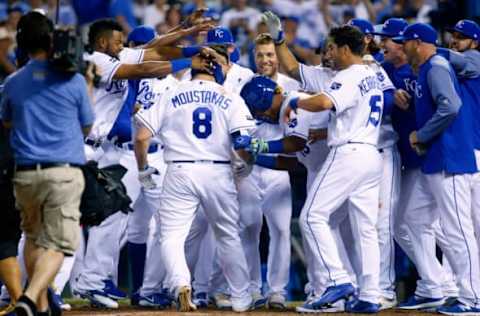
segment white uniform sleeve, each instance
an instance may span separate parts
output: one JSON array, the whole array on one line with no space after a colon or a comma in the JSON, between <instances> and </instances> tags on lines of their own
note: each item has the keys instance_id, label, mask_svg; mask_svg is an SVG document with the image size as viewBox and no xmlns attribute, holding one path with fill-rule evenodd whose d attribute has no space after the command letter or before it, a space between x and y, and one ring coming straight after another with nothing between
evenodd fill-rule
<instances>
[{"instance_id":1,"label":"white uniform sleeve","mask_svg":"<svg viewBox=\"0 0 480 316\"><path fill-rule=\"evenodd\" d=\"M144 53L144 49L139 49L125 48L123 49L122 49L119 55L120 61L125 64L138 64L142 62L143 60Z\"/></svg>"},{"instance_id":2,"label":"white uniform sleeve","mask_svg":"<svg viewBox=\"0 0 480 316\"><path fill-rule=\"evenodd\" d=\"M359 92L356 82L355 78L348 78L354 74L350 71L342 71L333 78L331 83L328 89L323 92L325 95L331 99L334 105L335 110L337 114L342 112L356 104L356 97Z\"/></svg>"},{"instance_id":3,"label":"white uniform sleeve","mask_svg":"<svg viewBox=\"0 0 480 316\"><path fill-rule=\"evenodd\" d=\"M395 89L395 87L390 79L388 75L382 66L378 65L378 67L375 72L378 80L380 84L380 88L382 92L392 89Z\"/></svg>"},{"instance_id":4,"label":"white uniform sleeve","mask_svg":"<svg viewBox=\"0 0 480 316\"><path fill-rule=\"evenodd\" d=\"M286 123L285 136L296 136L306 140L308 140L308 135L310 127L310 121L311 117L308 112L298 108L297 115L292 111L290 115L290 119L288 123Z\"/></svg>"},{"instance_id":5,"label":"white uniform sleeve","mask_svg":"<svg viewBox=\"0 0 480 316\"><path fill-rule=\"evenodd\" d=\"M100 82L108 85L110 84L115 73L122 63L117 59L106 54L97 52L92 53L94 54L87 54L83 56L85 60L95 64L97 73L100 77Z\"/></svg>"},{"instance_id":6,"label":"white uniform sleeve","mask_svg":"<svg viewBox=\"0 0 480 316\"><path fill-rule=\"evenodd\" d=\"M164 117L165 109L167 105L166 103L169 99L167 95L166 95L158 101L155 105L147 109L141 108L135 115L135 121L140 124L147 128L152 134L152 136L158 135L162 126L162 121Z\"/></svg>"},{"instance_id":7,"label":"white uniform sleeve","mask_svg":"<svg viewBox=\"0 0 480 316\"><path fill-rule=\"evenodd\" d=\"M230 106L228 113L229 117L228 122L229 133L232 134L239 131L243 134L251 134L255 127L255 121L248 109L248 108L241 97L232 94L233 96L233 102Z\"/></svg>"},{"instance_id":8,"label":"white uniform sleeve","mask_svg":"<svg viewBox=\"0 0 480 316\"><path fill-rule=\"evenodd\" d=\"M300 63L299 71L301 80L301 89L308 92L313 93L318 93L323 91L327 89L330 83L333 76L333 72L329 68L314 66L308 66Z\"/></svg>"}]
</instances>

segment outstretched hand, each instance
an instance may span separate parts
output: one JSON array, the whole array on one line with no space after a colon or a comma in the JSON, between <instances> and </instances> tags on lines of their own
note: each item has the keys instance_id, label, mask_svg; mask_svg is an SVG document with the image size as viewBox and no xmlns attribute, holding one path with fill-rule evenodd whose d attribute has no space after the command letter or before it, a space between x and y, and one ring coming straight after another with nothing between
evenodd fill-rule
<instances>
[{"instance_id":1,"label":"outstretched hand","mask_svg":"<svg viewBox=\"0 0 480 316\"><path fill-rule=\"evenodd\" d=\"M265 23L268 29L270 34L274 40L277 45L282 44L285 40L281 22L279 17L272 12L270 11L265 11L267 12L263 13L261 19L263 23Z\"/></svg>"}]
</instances>

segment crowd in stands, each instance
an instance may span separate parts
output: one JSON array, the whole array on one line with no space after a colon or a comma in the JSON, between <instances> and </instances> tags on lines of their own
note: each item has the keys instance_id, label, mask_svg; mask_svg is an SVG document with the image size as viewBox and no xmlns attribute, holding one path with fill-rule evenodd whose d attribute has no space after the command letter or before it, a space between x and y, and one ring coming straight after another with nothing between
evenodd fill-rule
<instances>
[{"instance_id":1,"label":"crowd in stands","mask_svg":"<svg viewBox=\"0 0 480 316\"><path fill-rule=\"evenodd\" d=\"M124 0L27 0L19 1L5 0L0 2L0 81L15 70L15 30L20 16L31 10L40 10L59 25L77 27L84 34L90 22L100 18L111 17L119 21L127 35L135 26L142 24L156 28L158 34L163 34L176 25L187 15L200 7L208 8L207 16L217 21L221 26L230 27L240 54L238 63L254 69L252 50L253 41L256 35L266 31L265 26L260 21L260 13L265 10L270 10L283 17L284 29L287 43L299 60L305 63L314 65L320 63L318 52L324 42L330 28L345 23L353 17L367 19L378 25L390 17L401 17L411 21L430 23L440 30L452 25L459 19L465 9L461 1L445 0L258 0L254 1L242 0ZM204 39L191 39L192 43ZM61 4L57 13L57 2Z\"/></svg>"}]
</instances>

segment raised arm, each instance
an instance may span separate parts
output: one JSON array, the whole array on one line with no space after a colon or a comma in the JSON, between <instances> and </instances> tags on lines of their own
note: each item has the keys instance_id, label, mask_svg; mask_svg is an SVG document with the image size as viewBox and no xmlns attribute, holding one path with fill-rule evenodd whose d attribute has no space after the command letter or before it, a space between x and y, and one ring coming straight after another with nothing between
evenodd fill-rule
<instances>
[{"instance_id":1,"label":"raised arm","mask_svg":"<svg viewBox=\"0 0 480 316\"><path fill-rule=\"evenodd\" d=\"M270 34L275 41L275 46L278 59L281 65L285 70L289 76L299 81L301 80L299 68L300 68L300 63L296 59L292 52L289 49L285 41L284 35L280 19L273 13L268 11L262 15L262 21L267 25Z\"/></svg>"}]
</instances>

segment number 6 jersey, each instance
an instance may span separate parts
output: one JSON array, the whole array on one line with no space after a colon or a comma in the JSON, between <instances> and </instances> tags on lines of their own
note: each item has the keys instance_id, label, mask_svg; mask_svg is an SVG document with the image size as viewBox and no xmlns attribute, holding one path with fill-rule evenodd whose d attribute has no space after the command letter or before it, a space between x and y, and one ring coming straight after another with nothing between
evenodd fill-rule
<instances>
[{"instance_id":1,"label":"number 6 jersey","mask_svg":"<svg viewBox=\"0 0 480 316\"><path fill-rule=\"evenodd\" d=\"M149 129L152 135L159 135L165 147L164 152L165 161L200 160L229 161L232 147L231 134L238 132L245 135L255 128L255 124L242 98L238 95L227 91L220 85L211 81L193 80L180 82L177 87L162 96L157 104L146 110L142 110L135 115L136 120Z\"/></svg>"},{"instance_id":2,"label":"number 6 jersey","mask_svg":"<svg viewBox=\"0 0 480 316\"><path fill-rule=\"evenodd\" d=\"M382 115L383 103L383 94L376 74L369 66L365 65L356 64L340 71L333 77L329 88L323 92L328 97L332 100L334 107L330 112L328 128L328 144L330 147L342 145L348 143L364 143L377 146L379 135L379 129Z\"/></svg>"}]
</instances>

